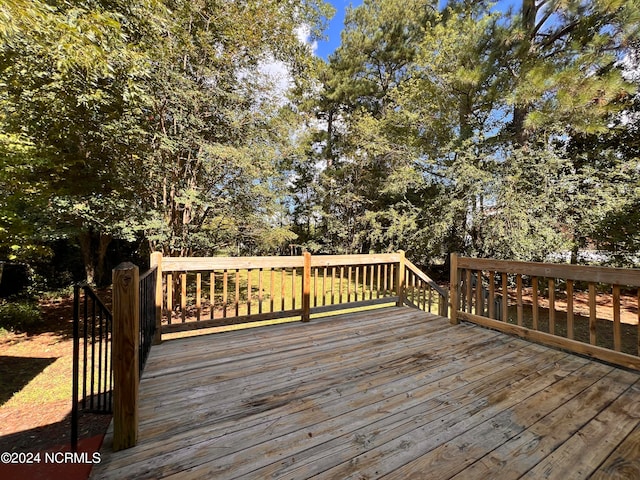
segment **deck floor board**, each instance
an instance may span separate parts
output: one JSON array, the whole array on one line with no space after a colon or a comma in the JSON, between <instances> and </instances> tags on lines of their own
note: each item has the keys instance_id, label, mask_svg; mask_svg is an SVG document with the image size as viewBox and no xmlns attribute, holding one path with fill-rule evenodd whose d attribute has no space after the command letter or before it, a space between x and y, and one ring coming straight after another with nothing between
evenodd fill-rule
<instances>
[{"instance_id":1,"label":"deck floor board","mask_svg":"<svg viewBox=\"0 0 640 480\"><path fill-rule=\"evenodd\" d=\"M640 443L640 373L623 370L466 323L453 326L444 318L407 308L389 308L295 323L172 340L153 347L140 386L140 430L138 446L113 453L109 431L102 450L102 462L94 467L91 478L261 479L266 478L294 479L517 478L610 478L637 478Z\"/></svg>"}]
</instances>

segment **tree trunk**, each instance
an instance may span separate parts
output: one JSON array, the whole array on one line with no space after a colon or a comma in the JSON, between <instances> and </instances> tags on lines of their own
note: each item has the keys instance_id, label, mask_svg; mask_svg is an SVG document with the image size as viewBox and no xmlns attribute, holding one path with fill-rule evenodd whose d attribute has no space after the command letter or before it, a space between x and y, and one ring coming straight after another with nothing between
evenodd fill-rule
<instances>
[{"instance_id":1,"label":"tree trunk","mask_svg":"<svg viewBox=\"0 0 640 480\"><path fill-rule=\"evenodd\" d=\"M86 282L93 285L95 278L95 266L93 261L92 246L92 236L90 231L83 231L78 235L78 239L81 251L85 272L86 278Z\"/></svg>"},{"instance_id":2,"label":"tree trunk","mask_svg":"<svg viewBox=\"0 0 640 480\"><path fill-rule=\"evenodd\" d=\"M105 263L107 251L112 239L110 235L100 233L98 236L98 248L96 253L97 255L95 269L95 281L98 286L105 286L111 284L111 279L110 277L105 270Z\"/></svg>"},{"instance_id":3,"label":"tree trunk","mask_svg":"<svg viewBox=\"0 0 640 480\"><path fill-rule=\"evenodd\" d=\"M516 82L522 82L529 68L530 59L531 55L535 53L536 48L535 41L536 20L538 9L535 4L535 0L523 0L521 13L522 15L522 27L523 33L520 45L517 52L519 77ZM514 142L517 146L522 147L526 145L529 139L529 136L525 129L524 123L531 107L524 101L514 104L512 125L511 126Z\"/></svg>"},{"instance_id":4,"label":"tree trunk","mask_svg":"<svg viewBox=\"0 0 640 480\"><path fill-rule=\"evenodd\" d=\"M110 283L110 279L105 275L105 262L108 247L112 240L110 235L96 233L91 229L79 233L78 240L80 245L87 283L102 286Z\"/></svg>"}]
</instances>

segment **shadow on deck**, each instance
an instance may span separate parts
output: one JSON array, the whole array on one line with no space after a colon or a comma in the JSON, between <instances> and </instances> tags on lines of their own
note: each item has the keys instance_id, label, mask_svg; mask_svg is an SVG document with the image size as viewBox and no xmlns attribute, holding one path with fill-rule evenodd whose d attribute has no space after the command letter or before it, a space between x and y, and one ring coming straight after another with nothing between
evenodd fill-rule
<instances>
[{"instance_id":1,"label":"shadow on deck","mask_svg":"<svg viewBox=\"0 0 640 480\"><path fill-rule=\"evenodd\" d=\"M640 478L640 375L466 323L453 326L445 318L409 308L390 308L296 323L168 341L152 349L140 386L139 444L114 454L111 450L111 431L104 442L101 464L95 466L92 478L260 479L264 478L389 479L558 478Z\"/></svg>"}]
</instances>

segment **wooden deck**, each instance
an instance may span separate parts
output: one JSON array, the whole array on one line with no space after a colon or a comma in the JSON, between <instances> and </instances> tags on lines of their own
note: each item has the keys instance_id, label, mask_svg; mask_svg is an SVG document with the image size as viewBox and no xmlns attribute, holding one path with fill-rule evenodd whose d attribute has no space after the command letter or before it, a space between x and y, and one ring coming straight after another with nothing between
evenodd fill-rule
<instances>
[{"instance_id":1,"label":"wooden deck","mask_svg":"<svg viewBox=\"0 0 640 480\"><path fill-rule=\"evenodd\" d=\"M640 478L640 375L469 324L451 326L447 319L408 308L393 308L311 321L168 341L152 348L140 387L141 404L139 445L113 454L109 433L102 451L102 463L94 467L92 478L259 479L348 479L489 479L527 478L531 479Z\"/></svg>"}]
</instances>

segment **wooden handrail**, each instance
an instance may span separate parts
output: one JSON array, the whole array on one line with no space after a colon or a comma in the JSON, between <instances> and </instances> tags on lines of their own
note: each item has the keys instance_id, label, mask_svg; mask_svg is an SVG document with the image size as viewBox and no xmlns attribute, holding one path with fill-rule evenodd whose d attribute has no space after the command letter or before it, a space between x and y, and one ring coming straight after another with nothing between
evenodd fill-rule
<instances>
[{"instance_id":1,"label":"wooden handrail","mask_svg":"<svg viewBox=\"0 0 640 480\"><path fill-rule=\"evenodd\" d=\"M458 269L465 269L500 272L551 278L559 278L590 282L640 287L640 269L629 269L593 266L588 266L531 262L524 262L458 257Z\"/></svg>"},{"instance_id":2,"label":"wooden handrail","mask_svg":"<svg viewBox=\"0 0 640 480\"><path fill-rule=\"evenodd\" d=\"M304 264L303 256L281 256L279 257L162 257L162 268L163 272L207 271L213 270L250 269L291 268L302 268Z\"/></svg>"},{"instance_id":3,"label":"wooden handrail","mask_svg":"<svg viewBox=\"0 0 640 480\"><path fill-rule=\"evenodd\" d=\"M508 261L462 257L451 254L451 323L456 324L459 318L512 334L626 367L640 370L640 320L635 335L638 340L633 352L628 348L623 352L623 339L621 319L621 287L633 287L638 294L636 308L640 311L640 270L591 266ZM602 284L608 284L612 302L610 321L611 344L599 342L597 325L601 321L598 317L597 292ZM589 311L585 321L585 329L581 333L584 341L576 339L576 328L579 316L575 314L575 304L576 286L574 282L584 282L588 284L588 301ZM531 278L531 318L524 324L523 277ZM543 291L547 291L549 315L547 331L540 331L541 324L539 303ZM565 284L566 304L566 322L558 316L559 289ZM508 318L509 298L515 296L515 311L512 319ZM515 277L515 288L509 286L509 276ZM561 329L566 333L562 334L557 329ZM501 287L497 291L496 283ZM539 281L546 278L546 282Z\"/></svg>"}]
</instances>

